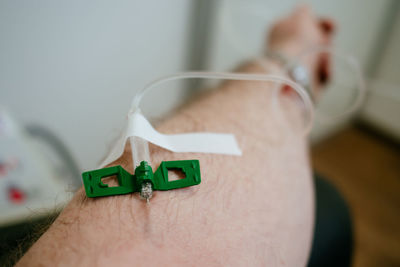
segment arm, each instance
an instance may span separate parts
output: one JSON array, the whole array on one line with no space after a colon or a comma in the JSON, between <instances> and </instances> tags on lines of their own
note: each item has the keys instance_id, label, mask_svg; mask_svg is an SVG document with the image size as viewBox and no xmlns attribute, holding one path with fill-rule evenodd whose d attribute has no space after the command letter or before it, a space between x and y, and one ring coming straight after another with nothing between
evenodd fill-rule
<instances>
[{"instance_id":1,"label":"arm","mask_svg":"<svg viewBox=\"0 0 400 267\"><path fill-rule=\"evenodd\" d=\"M202 182L199 186L164 192L156 192L149 205L135 194L91 199L86 198L83 188L79 191L50 228L26 254L17 265L22 266L54 265L122 266L167 264L172 266L179 265L271 266L278 265L301 266L306 264L311 243L313 222L313 199L311 174L308 160L306 140L295 131L289 131L275 118L270 106L271 90L254 90L255 82L226 82L218 89L201 97L161 124L159 130L165 133L176 133L190 131L204 131L231 132L235 134L243 151L243 157L206 154L182 154L172 153L151 145L151 155L154 168L163 160L200 159ZM284 104L291 115L288 123L297 122L297 105L289 98L285 98ZM127 146L124 154L117 162L132 173L130 146ZM253 72L265 72L258 65L249 63L240 71Z\"/></svg>"}]
</instances>

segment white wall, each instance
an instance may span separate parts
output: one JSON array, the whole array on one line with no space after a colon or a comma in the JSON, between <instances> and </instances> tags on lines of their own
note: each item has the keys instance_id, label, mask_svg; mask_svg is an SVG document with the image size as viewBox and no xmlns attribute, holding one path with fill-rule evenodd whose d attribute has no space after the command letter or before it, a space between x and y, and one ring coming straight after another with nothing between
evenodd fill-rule
<instances>
[{"instance_id":1,"label":"white wall","mask_svg":"<svg viewBox=\"0 0 400 267\"><path fill-rule=\"evenodd\" d=\"M192 68L190 61L194 57L190 46L197 45L195 59L208 70L228 70L246 58L261 54L266 28L278 17L292 10L296 1L292 0L282 1L263 0L243 1L238 0L204 1L215 13L216 20L207 23L209 13L195 9L199 2L183 0L158 1L154 0L140 1L78 1L27 0L13 1L0 1L0 105L4 105L23 123L38 123L49 128L59 135L70 149L82 169L90 169L96 167L122 126L132 98L136 91L152 80L160 76ZM337 48L354 53L365 67L373 50L373 46L388 7L391 0L377 1L373 0L310 1L318 14L332 16L338 20ZM175 105L174 100L181 98L184 94L180 90L173 92L165 92L160 95L153 94L147 106L154 115ZM227 31L222 13L228 7L239 18L229 23L241 36L239 42ZM205 24L200 24L201 37L192 28L195 19L193 11L200 12ZM210 43L204 44L209 40L207 35L208 27L211 32ZM330 132L330 128L322 127L319 132Z\"/></svg>"},{"instance_id":2,"label":"white wall","mask_svg":"<svg viewBox=\"0 0 400 267\"><path fill-rule=\"evenodd\" d=\"M299 1L293 0L283 0L279 1L265 0L242 1L238 0L220 0L217 6L216 26L213 30L213 36L208 61L208 69L217 70L231 69L245 59L260 56L264 48L267 29L278 18L292 11ZM338 51L350 53L359 60L363 68L367 69L370 58L375 52L375 45L385 19L385 16L392 1L388 0L379 1L373 0L340 0L336 1L326 0L312 0L308 1L317 15L331 17L336 20L338 28L335 45ZM315 124L312 137L316 140L335 131L343 122L330 125ZM345 102L348 96L345 89L329 96L328 100Z\"/></svg>"},{"instance_id":3,"label":"white wall","mask_svg":"<svg viewBox=\"0 0 400 267\"><path fill-rule=\"evenodd\" d=\"M382 46L383 52L375 71L373 78L369 83L369 91L365 107L362 112L362 118L368 122L381 129L398 140L400 140L400 55L400 10L397 10L397 16L391 33L387 42Z\"/></svg>"},{"instance_id":4,"label":"white wall","mask_svg":"<svg viewBox=\"0 0 400 267\"><path fill-rule=\"evenodd\" d=\"M0 1L0 105L4 105L23 123L38 123L51 129L63 139L83 169L90 169L95 167L121 128L132 98L136 91L155 78L187 68L188 49L193 1L180 0L158 1L154 0L138 1L55 1L47 0L29 1L10 1ZM179 97L182 93L178 91L154 98L152 108L159 110L173 104L170 100Z\"/></svg>"}]
</instances>

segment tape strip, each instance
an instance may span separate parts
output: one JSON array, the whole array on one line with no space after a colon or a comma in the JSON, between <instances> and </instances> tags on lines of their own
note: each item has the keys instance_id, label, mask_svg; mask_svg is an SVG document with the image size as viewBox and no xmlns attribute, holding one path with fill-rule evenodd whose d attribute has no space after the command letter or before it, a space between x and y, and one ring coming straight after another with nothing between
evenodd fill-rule
<instances>
[{"instance_id":1,"label":"tape strip","mask_svg":"<svg viewBox=\"0 0 400 267\"><path fill-rule=\"evenodd\" d=\"M162 134L155 130L152 126L142 114L137 112L128 116L128 124L123 135L119 138L111 152L101 164L101 168L117 159L122 155L127 139L132 136L139 137L165 149L179 153L185 153L189 152L196 153L210 153L217 154L236 155L240 156L242 153L233 134L226 134L202 132L196 133L174 134L172 135Z\"/></svg>"}]
</instances>

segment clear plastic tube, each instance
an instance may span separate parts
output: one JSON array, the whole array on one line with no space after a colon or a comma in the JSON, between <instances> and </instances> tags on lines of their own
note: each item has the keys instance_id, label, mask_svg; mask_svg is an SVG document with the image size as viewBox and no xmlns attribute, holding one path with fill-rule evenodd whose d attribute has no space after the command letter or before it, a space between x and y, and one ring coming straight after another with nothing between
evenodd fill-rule
<instances>
[{"instance_id":1,"label":"clear plastic tube","mask_svg":"<svg viewBox=\"0 0 400 267\"><path fill-rule=\"evenodd\" d=\"M141 161L145 161L151 164L151 162L149 150L149 146L147 141L139 137L132 136L131 138L130 136L130 141L132 154L133 166L135 167L139 166Z\"/></svg>"},{"instance_id":2,"label":"clear plastic tube","mask_svg":"<svg viewBox=\"0 0 400 267\"><path fill-rule=\"evenodd\" d=\"M247 81L256 81L273 82L281 84L286 84L292 87L298 94L304 103L306 111L306 124L302 133L306 135L310 132L313 124L314 114L314 107L309 95L302 86L287 78L281 76L275 75L250 74L215 72L184 72L160 78L150 83L137 93L132 102L130 113L141 112L140 108L140 104L145 94L154 89L159 85L166 82L182 79L192 79L196 78L209 79L232 80ZM130 137L130 141L132 149L132 154L134 166L135 167L143 160L150 162L149 150L147 141L144 140L138 137ZM275 87L271 87L272 91Z\"/></svg>"},{"instance_id":3,"label":"clear plastic tube","mask_svg":"<svg viewBox=\"0 0 400 267\"><path fill-rule=\"evenodd\" d=\"M285 73L287 74L291 67L300 62L303 57L315 53L329 53L339 59L342 60L348 64L354 72L357 80L357 89L358 93L357 96L351 105L338 115L327 115L318 110L316 112L316 116L319 122L324 123L332 123L345 117L357 111L362 104L366 94L366 90L365 81L360 67L358 62L354 57L341 52L329 47L320 46L318 47L313 46L305 50L288 62L284 67ZM234 21L239 21L234 19L234 14L233 9L234 5L233 1L229 0L223 3L221 12L222 30L231 46L235 49L237 53L241 54L243 58L247 58L250 56L248 51L251 46L251 43L247 43L245 38L241 38L241 35L237 32L237 27L233 27ZM260 12L259 6L256 4L246 9L241 8L239 12L247 12L252 19L257 18L264 20L266 19L265 11ZM311 96L312 100L315 96Z\"/></svg>"},{"instance_id":4,"label":"clear plastic tube","mask_svg":"<svg viewBox=\"0 0 400 267\"><path fill-rule=\"evenodd\" d=\"M365 98L366 93L366 89L365 82L360 66L358 62L353 56L344 54L344 53L336 51L336 50L330 47L318 46L320 47L311 47L305 50L286 64L284 67L285 72L288 72L293 65L299 64L303 58L311 54L318 53L328 53L335 56L335 58L341 60L350 66L354 73L357 83L356 87L358 92L356 97L349 107L342 112L338 114L334 115L327 115L319 111L317 114L319 121L323 123L331 123L341 119L357 111L361 106ZM312 95L311 98L316 99L316 95Z\"/></svg>"}]
</instances>

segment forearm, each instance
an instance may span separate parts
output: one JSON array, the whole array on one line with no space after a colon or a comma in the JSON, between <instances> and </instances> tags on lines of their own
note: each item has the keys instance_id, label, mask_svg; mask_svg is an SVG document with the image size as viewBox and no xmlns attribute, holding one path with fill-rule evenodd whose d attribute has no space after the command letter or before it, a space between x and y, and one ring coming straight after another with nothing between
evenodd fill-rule
<instances>
[{"instance_id":1,"label":"forearm","mask_svg":"<svg viewBox=\"0 0 400 267\"><path fill-rule=\"evenodd\" d=\"M156 192L149 205L135 194L91 199L85 197L81 189L52 226L28 252L18 264L33 266L45 262L59 262L66 265L120 265L144 265L167 264L204 265L217 264L231 266L281 265L300 266L306 262L311 241L313 214L312 186L305 139L297 131L287 131L275 117L270 104L272 95L271 85L257 89L257 82L226 82L218 89L188 105L160 125L159 130L164 133L177 133L195 131L229 132L234 133L243 152L242 157L210 154L176 154L151 145L152 164L155 169L162 160L200 159L202 183L195 187L163 192ZM133 171L129 145L125 153L115 164L122 164L128 171ZM293 122L297 119L295 102L285 101ZM257 72L264 71L255 66L246 67L247 71Z\"/></svg>"}]
</instances>

